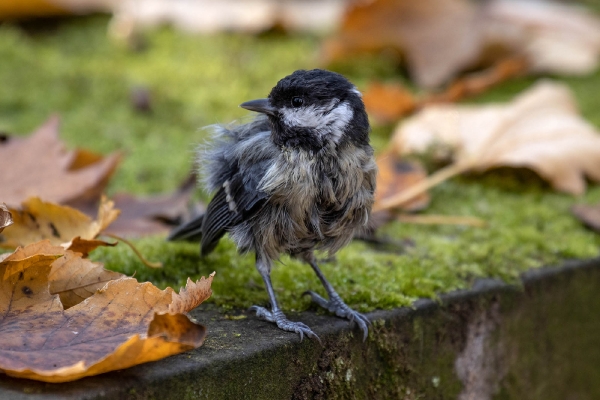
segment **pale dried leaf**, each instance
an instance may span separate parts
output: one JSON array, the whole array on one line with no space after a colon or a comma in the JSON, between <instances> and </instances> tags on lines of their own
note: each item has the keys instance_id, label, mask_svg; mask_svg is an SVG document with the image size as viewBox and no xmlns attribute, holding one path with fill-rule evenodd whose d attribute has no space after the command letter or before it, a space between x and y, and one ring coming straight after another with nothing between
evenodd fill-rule
<instances>
[{"instance_id":1,"label":"pale dried leaf","mask_svg":"<svg viewBox=\"0 0 600 400\"><path fill-rule=\"evenodd\" d=\"M290 0L283 2L276 0L199 0L179 2L176 7L171 0L147 0L143 2L132 0L120 1L113 9L116 15L111 23L110 33L117 38L125 38L143 27L169 24L183 31L195 33L213 33L223 31L234 31L250 33L258 33L279 26L287 30L319 30L317 31L330 30L339 24L345 5L345 0L324 0L316 1ZM75 0L59 0L63 2L72 2Z\"/></svg>"},{"instance_id":2,"label":"pale dried leaf","mask_svg":"<svg viewBox=\"0 0 600 400\"><path fill-rule=\"evenodd\" d=\"M525 92L506 105L466 106L442 105L430 105L398 127L393 139L394 147L401 153L423 152L433 147L441 154L451 155L457 165L476 171L482 171L499 166L522 167L531 169L550 182L555 189L574 194L582 194L585 190L585 177L600 182L600 134L579 115L574 98L569 88L563 84L543 81Z\"/></svg>"},{"instance_id":3,"label":"pale dried leaf","mask_svg":"<svg viewBox=\"0 0 600 400\"><path fill-rule=\"evenodd\" d=\"M48 240L43 240L38 242L27 245L23 247L18 247L13 253L8 253L7 257L3 259L3 261L20 262L20 261L32 256L43 255L50 255L55 259L65 253L65 249L63 247L54 245Z\"/></svg>"},{"instance_id":4,"label":"pale dried leaf","mask_svg":"<svg viewBox=\"0 0 600 400\"><path fill-rule=\"evenodd\" d=\"M185 288L181 288L179 294L174 293L169 308L169 313L186 313L197 307L199 305L206 299L212 295L211 285L215 272L214 272L207 278L202 277L199 281L195 282L188 278Z\"/></svg>"},{"instance_id":5,"label":"pale dried leaf","mask_svg":"<svg viewBox=\"0 0 600 400\"><path fill-rule=\"evenodd\" d=\"M486 40L491 43L501 43L528 58L532 71L575 75L588 74L597 69L600 58L600 19L580 7L549 1L528 1L494 0L484 5L485 30Z\"/></svg>"},{"instance_id":6,"label":"pale dried leaf","mask_svg":"<svg viewBox=\"0 0 600 400\"><path fill-rule=\"evenodd\" d=\"M105 269L101 263L93 262L88 259L82 258L81 254L70 251L66 251L65 255L54 261L48 279L50 283L49 289L51 294L58 294L62 303L65 308L69 308L79 303L92 295L98 290L102 288L107 282L124 277L123 274Z\"/></svg>"}]
</instances>

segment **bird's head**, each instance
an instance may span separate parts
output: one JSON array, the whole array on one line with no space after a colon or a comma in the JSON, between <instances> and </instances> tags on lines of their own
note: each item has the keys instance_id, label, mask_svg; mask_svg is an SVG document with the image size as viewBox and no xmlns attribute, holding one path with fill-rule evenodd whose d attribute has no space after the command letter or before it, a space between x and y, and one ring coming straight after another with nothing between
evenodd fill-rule
<instances>
[{"instance_id":1,"label":"bird's head","mask_svg":"<svg viewBox=\"0 0 600 400\"><path fill-rule=\"evenodd\" d=\"M329 145L336 145L349 141L358 144L368 144L369 123L360 92L342 75L328 71L316 69L310 71L299 70L280 80L270 93L268 98L249 101L239 105L249 110L267 114L272 127L271 137L275 144L290 148L299 148L312 152L316 152Z\"/></svg>"}]
</instances>

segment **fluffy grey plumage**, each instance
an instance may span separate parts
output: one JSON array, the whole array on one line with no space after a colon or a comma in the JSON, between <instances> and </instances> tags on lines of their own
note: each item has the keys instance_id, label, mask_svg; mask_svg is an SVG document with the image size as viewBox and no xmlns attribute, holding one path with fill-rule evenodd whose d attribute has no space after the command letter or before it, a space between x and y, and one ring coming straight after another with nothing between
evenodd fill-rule
<instances>
[{"instance_id":1,"label":"fluffy grey plumage","mask_svg":"<svg viewBox=\"0 0 600 400\"><path fill-rule=\"evenodd\" d=\"M348 243L359 230L367 228L375 188L376 166L368 139L369 125L360 94L343 76L327 71L297 71L277 83L268 98L245 103L241 106L262 113L250 123L229 128L222 126L216 128L217 136L209 147L198 152L198 163L202 168L206 189L216 193L205 214L177 229L171 234L171 239L200 238L202 255L210 252L225 233L229 233L241 252L256 252L257 267L265 282L271 301L271 310L261 307L253 307L259 317L275 323L282 329L317 338L311 329L302 323L289 321L278 307L270 278L271 265L284 253L303 259L311 265L321 280L329 296L329 301L313 292L308 292L315 302L340 316L356 321L366 336L368 319L346 305L327 281L316 264L313 251L322 250L333 254Z\"/></svg>"}]
</instances>

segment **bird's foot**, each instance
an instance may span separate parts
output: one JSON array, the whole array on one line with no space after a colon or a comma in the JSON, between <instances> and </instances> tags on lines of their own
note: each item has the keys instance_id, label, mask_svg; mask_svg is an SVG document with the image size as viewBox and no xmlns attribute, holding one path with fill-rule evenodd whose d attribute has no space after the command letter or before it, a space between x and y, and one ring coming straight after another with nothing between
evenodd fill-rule
<instances>
[{"instance_id":1,"label":"bird's foot","mask_svg":"<svg viewBox=\"0 0 600 400\"><path fill-rule=\"evenodd\" d=\"M310 295L313 301L322 307L334 313L339 317L348 319L351 322L355 321L363 333L363 340L366 340L368 333L368 327L371 323L366 316L354 310L345 304L345 302L336 294L332 295L329 301L325 299L318 294L312 291L307 291L302 295Z\"/></svg>"},{"instance_id":2,"label":"bird's foot","mask_svg":"<svg viewBox=\"0 0 600 400\"><path fill-rule=\"evenodd\" d=\"M305 335L310 338L319 341L321 344L320 338L305 324L301 322L296 322L288 320L284 313L280 309L274 312L270 311L263 307L257 306L252 306L249 310L255 311L258 318L271 322L273 322L281 329L287 331L298 333L302 342Z\"/></svg>"}]
</instances>

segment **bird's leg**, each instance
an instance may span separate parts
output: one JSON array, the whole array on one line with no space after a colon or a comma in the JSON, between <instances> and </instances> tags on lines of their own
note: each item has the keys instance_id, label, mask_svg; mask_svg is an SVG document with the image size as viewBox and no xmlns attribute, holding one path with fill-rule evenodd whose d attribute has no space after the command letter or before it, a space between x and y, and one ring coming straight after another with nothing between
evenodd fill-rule
<instances>
[{"instance_id":1,"label":"bird's leg","mask_svg":"<svg viewBox=\"0 0 600 400\"><path fill-rule=\"evenodd\" d=\"M271 309L270 311L264 307L257 306L253 306L249 309L257 312L256 313L257 317L270 322L274 322L282 330L298 333L302 341L304 335L317 340L320 342L319 338L308 326L301 322L295 322L288 320L285 315L279 307L277 301L270 277L270 263L264 260L264 258L257 256L256 266L265 283L271 304Z\"/></svg>"},{"instance_id":2,"label":"bird's leg","mask_svg":"<svg viewBox=\"0 0 600 400\"><path fill-rule=\"evenodd\" d=\"M370 322L366 316L358 312L347 306L332 286L327 280L315 261L314 255L312 253L303 255L304 260L312 267L325 289L329 297L329 301L312 291L308 291L304 293L310 295L313 301L319 305L340 317L355 321L363 333L363 340L366 340L368 333L368 326Z\"/></svg>"}]
</instances>

